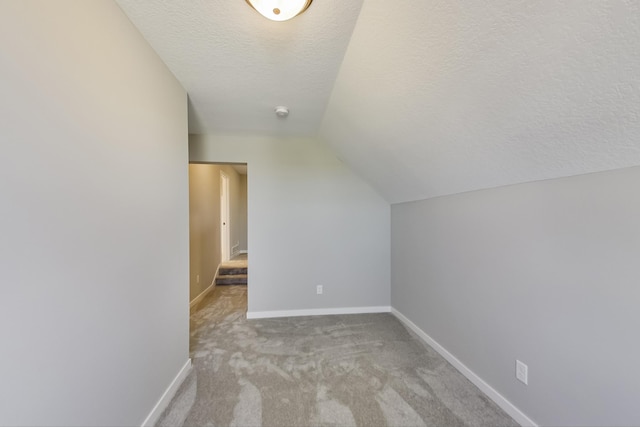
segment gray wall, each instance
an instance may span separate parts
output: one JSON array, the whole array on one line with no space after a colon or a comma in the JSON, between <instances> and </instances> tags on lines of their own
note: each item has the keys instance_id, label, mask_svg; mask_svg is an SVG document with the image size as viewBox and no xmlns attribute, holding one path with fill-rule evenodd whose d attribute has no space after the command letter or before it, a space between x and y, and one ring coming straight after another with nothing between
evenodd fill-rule
<instances>
[{"instance_id":1,"label":"gray wall","mask_svg":"<svg viewBox=\"0 0 640 427\"><path fill-rule=\"evenodd\" d=\"M194 162L225 162L248 163L248 248L250 259L248 312L355 307L389 306L390 253L390 207L383 199L339 161L326 146L316 140L307 138L283 138L219 135L190 135L190 160ZM316 287L319 283L324 286L324 295L316 296Z\"/></svg>"},{"instance_id":2,"label":"gray wall","mask_svg":"<svg viewBox=\"0 0 640 427\"><path fill-rule=\"evenodd\" d=\"M225 165L199 164L189 164L190 262L190 300L193 300L212 284L218 267L221 261L220 209L220 194L221 184L220 173L224 172L229 178L229 205L230 247L236 244L246 233L246 214L243 218L243 205L246 206L246 199L243 203L241 198L246 197L246 191L242 190L241 176L231 166Z\"/></svg>"},{"instance_id":3,"label":"gray wall","mask_svg":"<svg viewBox=\"0 0 640 427\"><path fill-rule=\"evenodd\" d=\"M247 216L248 208L247 204L248 200L248 190L247 181L248 183L247 175L239 175L239 203L240 203L238 215L239 219L245 226L239 229L238 240L239 238L239 250L243 251L247 251Z\"/></svg>"},{"instance_id":4,"label":"gray wall","mask_svg":"<svg viewBox=\"0 0 640 427\"><path fill-rule=\"evenodd\" d=\"M639 195L640 167L518 185L400 204L392 206L392 306L410 319L536 422L546 425L640 425L640 383L638 326L640 322L640 200ZM524 386L515 379L515 358L529 365L529 386Z\"/></svg>"},{"instance_id":5,"label":"gray wall","mask_svg":"<svg viewBox=\"0 0 640 427\"><path fill-rule=\"evenodd\" d=\"M113 1L0 1L0 309L0 425L140 425L188 359L188 240L187 107L186 93Z\"/></svg>"}]
</instances>

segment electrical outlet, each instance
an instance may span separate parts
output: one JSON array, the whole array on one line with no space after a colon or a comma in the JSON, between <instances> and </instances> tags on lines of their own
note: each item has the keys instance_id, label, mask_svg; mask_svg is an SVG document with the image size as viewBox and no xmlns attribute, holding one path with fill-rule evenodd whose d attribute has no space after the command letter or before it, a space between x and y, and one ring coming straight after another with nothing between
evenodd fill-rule
<instances>
[{"instance_id":1,"label":"electrical outlet","mask_svg":"<svg viewBox=\"0 0 640 427\"><path fill-rule=\"evenodd\" d=\"M200 279L200 275L197 275L197 282L199 285Z\"/></svg>"},{"instance_id":2,"label":"electrical outlet","mask_svg":"<svg viewBox=\"0 0 640 427\"><path fill-rule=\"evenodd\" d=\"M324 294L323 293L323 286L321 285L317 285L316 290L318 295Z\"/></svg>"},{"instance_id":3,"label":"electrical outlet","mask_svg":"<svg viewBox=\"0 0 640 427\"><path fill-rule=\"evenodd\" d=\"M516 378L520 381L526 385L528 385L528 366L522 362L518 360L516 360Z\"/></svg>"}]
</instances>

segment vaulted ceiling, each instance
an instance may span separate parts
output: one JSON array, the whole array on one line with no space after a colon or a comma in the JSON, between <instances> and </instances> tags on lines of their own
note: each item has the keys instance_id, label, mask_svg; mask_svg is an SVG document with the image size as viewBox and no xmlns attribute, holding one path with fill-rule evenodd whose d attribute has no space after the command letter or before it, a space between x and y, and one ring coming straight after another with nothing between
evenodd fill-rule
<instances>
[{"instance_id":1,"label":"vaulted ceiling","mask_svg":"<svg viewBox=\"0 0 640 427\"><path fill-rule=\"evenodd\" d=\"M504 185L640 165L640 2L629 0L495 0L482 2L395 0L315 0L308 11L290 21L278 23L265 20L242 0L117 0L121 7L189 92L191 133L217 133L221 132L320 136L340 158L367 180L391 203L420 199ZM287 119L278 119L272 110L278 105L287 105L292 112Z\"/></svg>"},{"instance_id":2,"label":"vaulted ceiling","mask_svg":"<svg viewBox=\"0 0 640 427\"><path fill-rule=\"evenodd\" d=\"M180 81L189 94L190 104L190 133L236 132L281 135L316 135L363 1L316 0L307 12L287 22L273 22L262 17L243 0L117 0L121 7ZM274 113L274 108L280 105L288 106L291 113L286 120L278 119Z\"/></svg>"}]
</instances>

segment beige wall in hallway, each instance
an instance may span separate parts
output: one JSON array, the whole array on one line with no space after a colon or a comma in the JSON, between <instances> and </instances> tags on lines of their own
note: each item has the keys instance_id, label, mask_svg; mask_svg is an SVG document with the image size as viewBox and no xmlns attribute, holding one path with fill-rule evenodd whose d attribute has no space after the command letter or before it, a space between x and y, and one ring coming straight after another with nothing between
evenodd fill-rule
<instances>
[{"instance_id":1,"label":"beige wall in hallway","mask_svg":"<svg viewBox=\"0 0 640 427\"><path fill-rule=\"evenodd\" d=\"M242 190L241 177L230 165L200 164L189 164L190 250L190 297L191 301L199 295L212 284L217 268L221 261L220 226L220 173L224 172L229 178L229 187L230 247L236 245L242 237L246 240L246 207L243 219L243 209L242 205L246 206L246 180L245 176L245 190ZM245 197L244 203L241 197Z\"/></svg>"}]
</instances>

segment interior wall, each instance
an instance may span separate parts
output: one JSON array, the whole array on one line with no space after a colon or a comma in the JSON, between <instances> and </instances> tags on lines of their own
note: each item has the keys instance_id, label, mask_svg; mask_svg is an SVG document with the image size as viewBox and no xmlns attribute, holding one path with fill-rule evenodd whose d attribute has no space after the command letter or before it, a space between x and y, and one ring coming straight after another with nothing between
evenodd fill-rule
<instances>
[{"instance_id":1,"label":"interior wall","mask_svg":"<svg viewBox=\"0 0 640 427\"><path fill-rule=\"evenodd\" d=\"M314 139L226 135L190 135L190 160L194 162L225 162L248 163L248 230L248 248L251 259L250 285L248 299L248 312L355 307L388 306L390 299L389 279L390 275L389 257L390 209L388 204L366 184L339 161L324 144ZM324 285L324 295L316 295L316 285Z\"/></svg>"},{"instance_id":2,"label":"interior wall","mask_svg":"<svg viewBox=\"0 0 640 427\"><path fill-rule=\"evenodd\" d=\"M192 301L213 283L216 271L221 261L221 237L220 233L221 193L221 171L229 177L229 205L230 247L240 240L242 234L246 235L246 218L242 217L241 198L243 194L241 189L240 176L230 165L198 164L189 164L189 171L190 263L190 300Z\"/></svg>"},{"instance_id":3,"label":"interior wall","mask_svg":"<svg viewBox=\"0 0 640 427\"><path fill-rule=\"evenodd\" d=\"M5 1L0 2L0 211L0 335L0 425L97 425L141 425L188 359L188 250L187 99L185 91L113 1Z\"/></svg>"},{"instance_id":4,"label":"interior wall","mask_svg":"<svg viewBox=\"0 0 640 427\"><path fill-rule=\"evenodd\" d=\"M212 165L189 164L189 171L190 255L190 300L192 301L213 283L216 270L221 258L220 239L220 182L219 167Z\"/></svg>"},{"instance_id":5,"label":"interior wall","mask_svg":"<svg viewBox=\"0 0 640 427\"><path fill-rule=\"evenodd\" d=\"M229 178L229 205L230 245L230 256L233 257L240 251L240 243L246 234L247 223L246 216L242 216L243 204L246 205L246 198L243 203L242 196L246 197L246 190L243 191L242 186L241 176L230 164L221 166Z\"/></svg>"},{"instance_id":6,"label":"interior wall","mask_svg":"<svg viewBox=\"0 0 640 427\"><path fill-rule=\"evenodd\" d=\"M239 243L239 251L247 251L247 223L248 223L247 219L248 205L247 207L248 196L247 175L239 175L239 191L240 195L239 200L240 203L239 208L239 217L241 222L244 226L239 229L239 233L238 237Z\"/></svg>"},{"instance_id":7,"label":"interior wall","mask_svg":"<svg viewBox=\"0 0 640 427\"><path fill-rule=\"evenodd\" d=\"M637 327L640 323L640 270L637 263L640 250L640 201L638 197L639 167L517 185L392 206L392 305L412 321L531 418L541 425L640 425L637 403L640 399L640 370L635 368L640 355ZM529 385L525 386L514 378L516 358L529 365Z\"/></svg>"}]
</instances>

